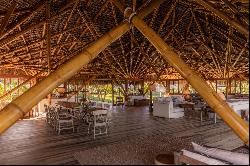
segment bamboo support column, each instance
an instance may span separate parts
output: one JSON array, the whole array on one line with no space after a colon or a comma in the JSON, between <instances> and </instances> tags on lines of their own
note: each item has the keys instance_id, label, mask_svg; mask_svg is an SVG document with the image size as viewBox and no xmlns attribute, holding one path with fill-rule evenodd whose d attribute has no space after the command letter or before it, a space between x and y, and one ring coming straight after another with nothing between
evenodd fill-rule
<instances>
[{"instance_id":1,"label":"bamboo support column","mask_svg":"<svg viewBox=\"0 0 250 166\"><path fill-rule=\"evenodd\" d=\"M111 85L112 85L112 106L114 106L114 86L113 81Z\"/></svg>"},{"instance_id":2,"label":"bamboo support column","mask_svg":"<svg viewBox=\"0 0 250 166\"><path fill-rule=\"evenodd\" d=\"M44 79L36 85L14 100L0 111L0 133L2 133L13 124L20 118L24 116L30 109L42 99L46 96L55 88L71 77L79 70L93 59L110 44L121 36L128 31L129 27L127 24L123 23L122 24L113 29L102 37L100 38L82 52L70 60L66 63L62 65L56 70L50 74L47 78Z\"/></svg>"},{"instance_id":3,"label":"bamboo support column","mask_svg":"<svg viewBox=\"0 0 250 166\"><path fill-rule=\"evenodd\" d=\"M166 80L166 93L169 94L170 94L170 80L168 80L170 79Z\"/></svg>"},{"instance_id":4,"label":"bamboo support column","mask_svg":"<svg viewBox=\"0 0 250 166\"><path fill-rule=\"evenodd\" d=\"M160 53L166 61L176 69L192 86L204 99L209 105L233 130L242 140L245 144L249 146L249 127L247 123L237 115L229 105L219 97L217 93L200 77L179 57L177 53L172 50L152 29L137 16L135 14L131 19L132 10L126 10L127 11L125 14L126 18L131 17L129 21L133 23L133 24L151 43Z\"/></svg>"},{"instance_id":5,"label":"bamboo support column","mask_svg":"<svg viewBox=\"0 0 250 166\"><path fill-rule=\"evenodd\" d=\"M4 78L4 95L6 92L6 78Z\"/></svg>"},{"instance_id":6,"label":"bamboo support column","mask_svg":"<svg viewBox=\"0 0 250 166\"><path fill-rule=\"evenodd\" d=\"M19 87L17 90L17 94L19 97L20 92ZM20 78L18 78L18 86L20 83Z\"/></svg>"},{"instance_id":7,"label":"bamboo support column","mask_svg":"<svg viewBox=\"0 0 250 166\"><path fill-rule=\"evenodd\" d=\"M126 80L125 83L124 96L124 105L127 106L128 104L128 80Z\"/></svg>"},{"instance_id":8,"label":"bamboo support column","mask_svg":"<svg viewBox=\"0 0 250 166\"><path fill-rule=\"evenodd\" d=\"M152 90L150 88L150 97L149 108L149 112L153 113L151 112L153 112L153 108L152 95Z\"/></svg>"},{"instance_id":9,"label":"bamboo support column","mask_svg":"<svg viewBox=\"0 0 250 166\"><path fill-rule=\"evenodd\" d=\"M142 80L141 85L141 94L139 94L144 96L144 80Z\"/></svg>"},{"instance_id":10,"label":"bamboo support column","mask_svg":"<svg viewBox=\"0 0 250 166\"><path fill-rule=\"evenodd\" d=\"M84 51L70 59L67 63L64 64L59 67L46 78L41 81L33 87L14 100L0 111L0 134L2 133L12 125L20 118L24 116L30 109L42 99L46 96L55 88L67 80L71 77L85 65L89 63L93 59L109 45L114 41L121 37L124 34L129 31L129 24L123 23L118 26L91 44L88 48L84 49ZM138 13L138 17L142 18L149 14L156 8L160 6L165 0L154 0L150 5Z\"/></svg>"}]
</instances>

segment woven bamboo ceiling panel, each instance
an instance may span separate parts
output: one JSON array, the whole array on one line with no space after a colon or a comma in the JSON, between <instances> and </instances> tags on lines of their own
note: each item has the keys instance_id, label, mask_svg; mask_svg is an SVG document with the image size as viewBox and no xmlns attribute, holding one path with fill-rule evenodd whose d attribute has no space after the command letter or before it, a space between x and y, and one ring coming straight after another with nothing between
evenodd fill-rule
<instances>
[{"instance_id":1,"label":"woven bamboo ceiling panel","mask_svg":"<svg viewBox=\"0 0 250 166\"><path fill-rule=\"evenodd\" d=\"M49 69L52 71L86 48L94 41L124 21L123 11L120 11L111 0L16 0L0 0L0 71L3 73L13 73L25 75L34 75L39 72L43 72L45 76ZM248 78L249 68L249 45L248 36L240 31L231 23L216 14L216 11L221 13L231 21L248 30L249 22L249 0L204 0L212 6L214 11L199 3L200 0L166 0L156 9L143 19L166 43L172 47L187 64L204 78ZM141 78L145 79L158 78L181 78L179 74L165 61L150 43L135 27L131 26L130 31L108 47L95 59L81 70L76 76L94 75L100 78ZM138 11L150 5L152 0L119 0L126 7L131 7L134 11Z\"/></svg>"}]
</instances>

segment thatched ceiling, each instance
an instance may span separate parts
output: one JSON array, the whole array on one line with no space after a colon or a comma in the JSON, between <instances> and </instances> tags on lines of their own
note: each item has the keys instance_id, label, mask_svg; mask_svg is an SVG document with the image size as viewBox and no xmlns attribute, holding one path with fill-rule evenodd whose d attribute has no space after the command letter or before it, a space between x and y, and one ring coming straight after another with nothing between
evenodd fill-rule
<instances>
[{"instance_id":1,"label":"thatched ceiling","mask_svg":"<svg viewBox=\"0 0 250 166\"><path fill-rule=\"evenodd\" d=\"M52 0L48 4L46 0L16 0L16 4L11 0L0 0L0 21L1 25L0 34L0 70L2 73L13 72L25 75L34 75L38 72L47 72L49 67L52 71L80 52L87 46L123 21L124 21L123 13L113 4L111 0ZM160 7L144 18L144 21L160 35L181 57L185 62L202 76L206 78L222 78L233 77L248 78L249 69L249 48L248 36L240 32L224 20L219 17L213 12L205 8L194 0L165 0ZM142 34L132 26L130 31L124 35L120 39L113 43L95 59L81 70L77 75L96 75L101 78L180 78L179 74L167 63L163 59L156 50ZM243 27L248 28L249 22L249 0L212 0L208 2L217 10L221 12L227 17L236 22ZM136 11L150 4L152 0L120 0L127 7L131 7ZM47 61L50 56L50 66Z\"/></svg>"}]
</instances>

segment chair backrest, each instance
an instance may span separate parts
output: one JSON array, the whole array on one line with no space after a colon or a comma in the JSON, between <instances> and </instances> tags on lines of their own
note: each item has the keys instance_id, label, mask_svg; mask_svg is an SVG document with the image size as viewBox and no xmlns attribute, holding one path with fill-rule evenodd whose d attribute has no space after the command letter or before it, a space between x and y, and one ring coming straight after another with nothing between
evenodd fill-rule
<instances>
[{"instance_id":1,"label":"chair backrest","mask_svg":"<svg viewBox=\"0 0 250 166\"><path fill-rule=\"evenodd\" d=\"M94 110L92 114L94 115L94 124L100 124L105 125L105 122L106 124L108 120L107 116L108 110L96 110L95 112Z\"/></svg>"},{"instance_id":2,"label":"chair backrest","mask_svg":"<svg viewBox=\"0 0 250 166\"><path fill-rule=\"evenodd\" d=\"M73 112L73 116L78 119L82 119L83 115L84 117L84 113L83 109L79 108L81 109L74 109Z\"/></svg>"},{"instance_id":3,"label":"chair backrest","mask_svg":"<svg viewBox=\"0 0 250 166\"><path fill-rule=\"evenodd\" d=\"M99 101L96 106L97 107L103 108L101 107L103 107L103 103L99 103Z\"/></svg>"},{"instance_id":4,"label":"chair backrest","mask_svg":"<svg viewBox=\"0 0 250 166\"><path fill-rule=\"evenodd\" d=\"M110 121L112 117L112 109L109 109L107 112L107 117ZM112 108L112 107L111 106L111 108Z\"/></svg>"}]
</instances>

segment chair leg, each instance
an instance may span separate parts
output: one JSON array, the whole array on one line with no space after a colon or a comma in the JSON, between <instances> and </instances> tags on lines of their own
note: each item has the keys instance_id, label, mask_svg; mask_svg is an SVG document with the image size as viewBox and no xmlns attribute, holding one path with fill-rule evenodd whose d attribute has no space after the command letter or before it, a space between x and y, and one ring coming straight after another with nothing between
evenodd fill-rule
<instances>
[{"instance_id":1,"label":"chair leg","mask_svg":"<svg viewBox=\"0 0 250 166\"><path fill-rule=\"evenodd\" d=\"M107 123L105 126L105 132L107 136L108 125Z\"/></svg>"},{"instance_id":2,"label":"chair leg","mask_svg":"<svg viewBox=\"0 0 250 166\"><path fill-rule=\"evenodd\" d=\"M88 135L89 133L91 123L89 123L88 128Z\"/></svg>"},{"instance_id":3,"label":"chair leg","mask_svg":"<svg viewBox=\"0 0 250 166\"><path fill-rule=\"evenodd\" d=\"M200 111L201 115L200 113L200 121L202 122L203 121L202 116L202 111Z\"/></svg>"},{"instance_id":4,"label":"chair leg","mask_svg":"<svg viewBox=\"0 0 250 166\"><path fill-rule=\"evenodd\" d=\"M60 124L59 122L58 131L58 136L60 133Z\"/></svg>"}]
</instances>

